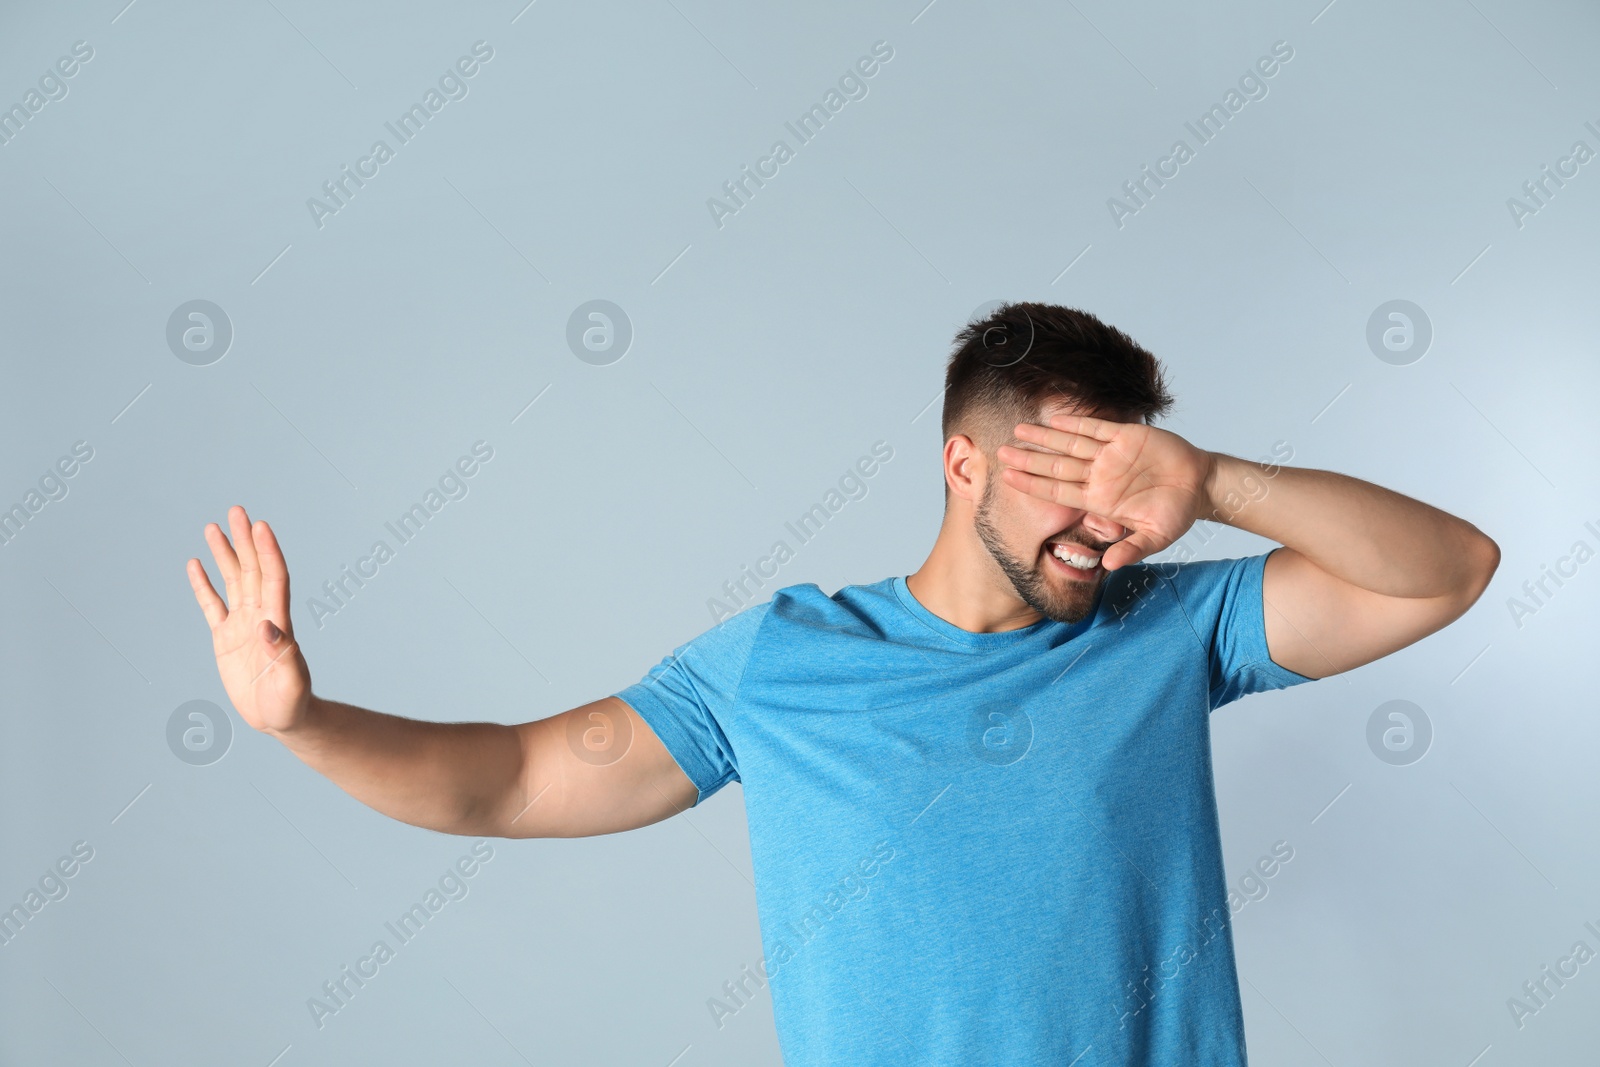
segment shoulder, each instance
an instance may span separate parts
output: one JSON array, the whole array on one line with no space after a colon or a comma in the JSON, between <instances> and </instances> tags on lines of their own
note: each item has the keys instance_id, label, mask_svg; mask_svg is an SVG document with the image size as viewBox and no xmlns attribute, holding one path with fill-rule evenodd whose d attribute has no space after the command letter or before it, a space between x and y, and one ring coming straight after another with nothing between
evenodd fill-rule
<instances>
[{"instance_id":1,"label":"shoulder","mask_svg":"<svg viewBox=\"0 0 1600 1067\"><path fill-rule=\"evenodd\" d=\"M1125 622L1128 617L1144 612L1155 603L1173 603L1175 596L1170 565L1157 563L1138 563L1124 566L1108 575L1102 596L1107 616L1112 621Z\"/></svg>"},{"instance_id":2,"label":"shoulder","mask_svg":"<svg viewBox=\"0 0 1600 1067\"><path fill-rule=\"evenodd\" d=\"M1121 567L1108 578L1107 593L1115 591L1125 598L1138 598L1158 589L1164 589L1175 595L1184 595L1195 591L1208 590L1235 582L1248 575L1251 567L1258 568L1264 563L1267 553L1258 555L1213 559L1191 559L1187 557L1161 561L1148 561Z\"/></svg>"},{"instance_id":3,"label":"shoulder","mask_svg":"<svg viewBox=\"0 0 1600 1067\"><path fill-rule=\"evenodd\" d=\"M830 596L814 583L797 584L778 589L762 607L770 628L793 627L837 631L850 629L877 630L876 622L893 604L892 579L887 578L870 584L844 586Z\"/></svg>"},{"instance_id":4,"label":"shoulder","mask_svg":"<svg viewBox=\"0 0 1600 1067\"><path fill-rule=\"evenodd\" d=\"M1186 558L1135 564L1120 568L1107 579L1105 598L1111 620L1124 624L1137 614L1153 620L1166 612L1180 614L1201 640L1221 622L1230 609L1247 601L1249 593L1259 597L1262 569L1269 552L1249 556L1198 560Z\"/></svg>"},{"instance_id":5,"label":"shoulder","mask_svg":"<svg viewBox=\"0 0 1600 1067\"><path fill-rule=\"evenodd\" d=\"M1247 556L1222 560L1166 560L1135 563L1119 568L1106 579L1106 604L1116 614L1127 614L1157 597L1184 605L1196 597L1202 598L1238 583L1251 574L1251 568L1259 568L1267 555Z\"/></svg>"},{"instance_id":6,"label":"shoulder","mask_svg":"<svg viewBox=\"0 0 1600 1067\"><path fill-rule=\"evenodd\" d=\"M749 606L731 615L713 615L714 624L695 638L693 643L702 646L715 646L723 649L734 647L747 649L761 630L773 607L773 600Z\"/></svg>"}]
</instances>

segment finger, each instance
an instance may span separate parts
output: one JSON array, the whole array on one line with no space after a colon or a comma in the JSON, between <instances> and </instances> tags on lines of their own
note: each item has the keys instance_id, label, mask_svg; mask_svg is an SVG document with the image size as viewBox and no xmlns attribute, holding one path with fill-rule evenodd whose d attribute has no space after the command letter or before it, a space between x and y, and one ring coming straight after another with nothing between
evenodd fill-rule
<instances>
[{"instance_id":1,"label":"finger","mask_svg":"<svg viewBox=\"0 0 1600 1067\"><path fill-rule=\"evenodd\" d=\"M239 561L241 604L247 606L259 606L261 601L260 574L258 560L251 533L249 517L242 506L235 505L229 512L230 526L233 532L233 544Z\"/></svg>"},{"instance_id":2,"label":"finger","mask_svg":"<svg viewBox=\"0 0 1600 1067\"><path fill-rule=\"evenodd\" d=\"M1090 467L1090 461L1053 453L1048 453L1002 445L997 451L997 456L1006 466L1067 481L1080 482L1085 480Z\"/></svg>"},{"instance_id":3,"label":"finger","mask_svg":"<svg viewBox=\"0 0 1600 1067\"><path fill-rule=\"evenodd\" d=\"M1020 423L1014 428L1017 439L1039 444L1058 452L1081 459L1092 460L1102 446L1100 442L1089 435L1027 423Z\"/></svg>"},{"instance_id":4,"label":"finger","mask_svg":"<svg viewBox=\"0 0 1600 1067\"><path fill-rule=\"evenodd\" d=\"M260 567L262 607L268 617L283 631L291 634L289 576L283 554L272 530L265 520L258 520L253 526L252 531Z\"/></svg>"},{"instance_id":5,"label":"finger","mask_svg":"<svg viewBox=\"0 0 1600 1067\"><path fill-rule=\"evenodd\" d=\"M240 569L239 562L227 536L216 523L208 523L204 529L204 537L211 550L218 569L223 578L227 595L227 604L230 609L237 609L241 604Z\"/></svg>"},{"instance_id":6,"label":"finger","mask_svg":"<svg viewBox=\"0 0 1600 1067\"><path fill-rule=\"evenodd\" d=\"M213 587L209 577L200 561L196 558L190 558L185 565L192 589L210 627L214 629L227 618L227 609Z\"/></svg>"},{"instance_id":7,"label":"finger","mask_svg":"<svg viewBox=\"0 0 1600 1067\"><path fill-rule=\"evenodd\" d=\"M1074 509L1087 510L1085 486L1081 483L1068 482L1057 479L1034 474L1008 467L1003 467L1000 475L1007 483L1024 492Z\"/></svg>"},{"instance_id":8,"label":"finger","mask_svg":"<svg viewBox=\"0 0 1600 1067\"><path fill-rule=\"evenodd\" d=\"M1155 538L1142 532L1134 532L1108 548L1102 556L1102 564L1108 572L1138 562L1163 547L1156 543Z\"/></svg>"},{"instance_id":9,"label":"finger","mask_svg":"<svg viewBox=\"0 0 1600 1067\"><path fill-rule=\"evenodd\" d=\"M1084 415L1058 415L1051 416L1050 425L1061 431L1089 437L1101 442L1109 442L1115 438L1123 424Z\"/></svg>"}]
</instances>

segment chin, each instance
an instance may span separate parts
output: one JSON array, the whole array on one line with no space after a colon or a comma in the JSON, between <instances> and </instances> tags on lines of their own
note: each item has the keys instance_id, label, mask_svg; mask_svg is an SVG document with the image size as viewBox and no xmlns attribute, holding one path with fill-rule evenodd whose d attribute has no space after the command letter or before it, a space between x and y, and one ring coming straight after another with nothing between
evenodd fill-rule
<instances>
[{"instance_id":1,"label":"chin","mask_svg":"<svg viewBox=\"0 0 1600 1067\"><path fill-rule=\"evenodd\" d=\"M1106 572L1100 571L1095 577L1088 579L1069 578L1064 581L1059 574L1037 573L1035 591L1043 595L1032 599L1044 602L1029 602L1033 609L1058 622L1074 624L1087 617L1094 605L1094 600Z\"/></svg>"},{"instance_id":2,"label":"chin","mask_svg":"<svg viewBox=\"0 0 1600 1067\"><path fill-rule=\"evenodd\" d=\"M1052 596L1048 602L1030 604L1037 612L1055 621L1070 625L1083 621L1088 615L1093 603L1092 594L1088 596Z\"/></svg>"}]
</instances>

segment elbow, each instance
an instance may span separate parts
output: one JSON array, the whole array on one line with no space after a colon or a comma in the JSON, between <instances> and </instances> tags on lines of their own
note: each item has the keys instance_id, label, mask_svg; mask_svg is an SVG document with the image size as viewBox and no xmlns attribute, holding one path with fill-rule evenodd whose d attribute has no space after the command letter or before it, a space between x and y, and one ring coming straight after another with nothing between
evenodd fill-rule
<instances>
[{"instance_id":1,"label":"elbow","mask_svg":"<svg viewBox=\"0 0 1600 1067\"><path fill-rule=\"evenodd\" d=\"M1484 544L1485 558L1482 585L1486 588L1499 566L1501 559L1501 552L1497 543L1485 534L1482 539Z\"/></svg>"},{"instance_id":2,"label":"elbow","mask_svg":"<svg viewBox=\"0 0 1600 1067\"><path fill-rule=\"evenodd\" d=\"M1501 560L1501 552L1497 542L1480 532L1478 534L1478 549L1472 579L1467 591L1469 605L1476 602L1486 590L1498 568Z\"/></svg>"}]
</instances>

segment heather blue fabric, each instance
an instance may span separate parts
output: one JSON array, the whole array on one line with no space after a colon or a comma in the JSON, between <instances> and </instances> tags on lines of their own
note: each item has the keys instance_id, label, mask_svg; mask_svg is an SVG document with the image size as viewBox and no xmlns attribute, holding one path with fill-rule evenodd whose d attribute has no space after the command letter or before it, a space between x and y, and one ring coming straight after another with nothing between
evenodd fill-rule
<instances>
[{"instance_id":1,"label":"heather blue fabric","mask_svg":"<svg viewBox=\"0 0 1600 1067\"><path fill-rule=\"evenodd\" d=\"M769 981L779 1042L787 1067L822 1065L1175 1065L1244 1067L1245 1048L1210 758L1209 711L1246 695L1312 680L1271 662L1265 643L1262 590L1265 553L1244 558L1128 566L1107 577L1090 618L1071 626L1048 620L1005 633L970 633L938 618L914 599L901 576L824 595L814 583L787 587L679 647L619 695L649 724L705 798L735 779L744 787L764 958L739 997L715 996L707 1007L722 1019Z\"/></svg>"}]
</instances>

